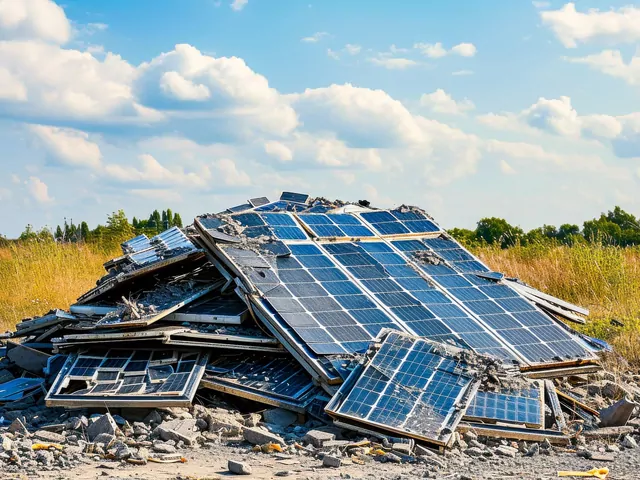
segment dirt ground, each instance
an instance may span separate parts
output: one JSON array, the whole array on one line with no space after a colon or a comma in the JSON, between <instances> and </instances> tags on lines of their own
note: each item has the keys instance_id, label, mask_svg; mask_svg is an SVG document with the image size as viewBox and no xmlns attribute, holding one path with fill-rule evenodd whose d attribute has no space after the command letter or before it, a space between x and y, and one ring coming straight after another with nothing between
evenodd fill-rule
<instances>
[{"instance_id":1,"label":"dirt ground","mask_svg":"<svg viewBox=\"0 0 640 480\"><path fill-rule=\"evenodd\" d=\"M543 480L557 478L557 470L585 470L604 467L609 468L608 480L640 480L640 449L626 450L617 454L616 461L611 463L599 463L579 457L574 453L557 453L529 458L518 457L514 458L492 457L483 461L462 454L447 458L445 468L438 470L424 463L410 464L379 463L373 460L365 465L358 465L345 458L340 468L323 468L321 460L306 456L296 456L286 459L280 459L274 454L248 453L246 448L217 445L210 448L184 451L187 463L163 464L148 464L144 466L135 466L107 460L90 460L81 467L65 471L39 471L37 477L50 480L75 479L79 480L100 479L170 480L179 479L191 479L208 480L229 478L236 476L228 472L227 463L229 459L243 462L252 468L252 474L241 478L266 479L278 478L299 479L407 479L418 478L479 480L484 479L520 479ZM26 477L5 473L4 479Z\"/></svg>"}]
</instances>

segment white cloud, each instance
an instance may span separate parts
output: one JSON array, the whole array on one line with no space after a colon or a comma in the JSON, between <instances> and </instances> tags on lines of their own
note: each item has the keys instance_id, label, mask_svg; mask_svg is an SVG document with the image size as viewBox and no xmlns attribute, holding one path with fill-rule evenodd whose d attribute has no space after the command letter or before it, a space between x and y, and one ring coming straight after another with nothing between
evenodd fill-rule
<instances>
[{"instance_id":1,"label":"white cloud","mask_svg":"<svg viewBox=\"0 0 640 480\"><path fill-rule=\"evenodd\" d=\"M538 9L542 9L550 7L550 5L551 5L549 1L535 1L535 0L531 2L533 6Z\"/></svg>"},{"instance_id":2,"label":"white cloud","mask_svg":"<svg viewBox=\"0 0 640 480\"><path fill-rule=\"evenodd\" d=\"M267 154L283 162L287 162L293 160L293 154L290 148L283 144L279 142L275 141L269 141L264 144L265 151Z\"/></svg>"},{"instance_id":3,"label":"white cloud","mask_svg":"<svg viewBox=\"0 0 640 480\"><path fill-rule=\"evenodd\" d=\"M585 13L577 11L574 3L568 3L558 10L550 10L540 12L542 23L551 28L562 44L568 48L575 48L580 43L585 43L595 39L601 39L608 42L615 43L625 42L630 43L640 41L640 8L632 6L625 6L616 10L602 11L591 9Z\"/></svg>"},{"instance_id":4,"label":"white cloud","mask_svg":"<svg viewBox=\"0 0 640 480\"><path fill-rule=\"evenodd\" d=\"M12 191L6 188L0 188L0 201L7 201L11 199L12 197Z\"/></svg>"},{"instance_id":5,"label":"white cloud","mask_svg":"<svg viewBox=\"0 0 640 480\"><path fill-rule=\"evenodd\" d=\"M307 43L316 43L325 38L329 36L329 32L317 32L312 35L307 37L303 37L300 41Z\"/></svg>"},{"instance_id":6,"label":"white cloud","mask_svg":"<svg viewBox=\"0 0 640 480\"><path fill-rule=\"evenodd\" d=\"M443 47L441 42L437 42L436 44L418 43L414 44L414 49L418 49L422 54L430 58L439 58L443 57L447 55L447 50Z\"/></svg>"},{"instance_id":7,"label":"white cloud","mask_svg":"<svg viewBox=\"0 0 640 480\"><path fill-rule=\"evenodd\" d=\"M417 66L419 63L413 60L405 58L396 58L384 56L374 57L368 59L369 62L377 66L383 67L387 69L394 70L403 70L412 67Z\"/></svg>"},{"instance_id":8,"label":"white cloud","mask_svg":"<svg viewBox=\"0 0 640 480\"><path fill-rule=\"evenodd\" d=\"M526 123L535 128L542 130L550 131L559 135L578 137L581 133L581 127L576 110L572 107L570 97L562 96L558 99L546 99L542 97L534 104L530 107L522 112L521 116Z\"/></svg>"},{"instance_id":9,"label":"white cloud","mask_svg":"<svg viewBox=\"0 0 640 480\"><path fill-rule=\"evenodd\" d=\"M101 165L102 155L98 145L89 140L89 135L84 132L67 128L61 128L42 125L31 125L29 130L33 133L47 153L48 157L54 162L60 164L75 167L86 167L94 169L98 169Z\"/></svg>"},{"instance_id":10,"label":"white cloud","mask_svg":"<svg viewBox=\"0 0 640 480\"><path fill-rule=\"evenodd\" d=\"M432 58L440 58L450 54L466 57L472 57L477 53L477 49L473 43L461 43L456 45L449 50L446 49L440 41L434 44L424 43L414 43L413 48L418 50L425 56Z\"/></svg>"},{"instance_id":11,"label":"white cloud","mask_svg":"<svg viewBox=\"0 0 640 480\"><path fill-rule=\"evenodd\" d=\"M340 57L338 53L334 51L330 48L328 48L327 51L327 56L335 60L339 60Z\"/></svg>"},{"instance_id":12,"label":"white cloud","mask_svg":"<svg viewBox=\"0 0 640 480\"><path fill-rule=\"evenodd\" d=\"M247 173L239 170L235 162L230 159L221 159L216 162L216 166L222 175L225 185L234 187L247 186L251 184L251 179Z\"/></svg>"},{"instance_id":13,"label":"white cloud","mask_svg":"<svg viewBox=\"0 0 640 480\"><path fill-rule=\"evenodd\" d=\"M469 100L465 98L464 100L458 102L452 98L450 94L446 93L443 89L438 89L434 92L429 94L423 94L420 99L420 103L421 105L430 109L435 112L456 115L460 115L475 108L475 105Z\"/></svg>"},{"instance_id":14,"label":"white cloud","mask_svg":"<svg viewBox=\"0 0 640 480\"><path fill-rule=\"evenodd\" d=\"M500 161L500 168L502 172L506 175L512 175L517 173L515 169L507 162L504 159Z\"/></svg>"},{"instance_id":15,"label":"white cloud","mask_svg":"<svg viewBox=\"0 0 640 480\"><path fill-rule=\"evenodd\" d=\"M52 1L48 0L0 0L0 40L40 40L64 45L70 38L71 34L71 26L62 8Z\"/></svg>"},{"instance_id":16,"label":"white cloud","mask_svg":"<svg viewBox=\"0 0 640 480\"><path fill-rule=\"evenodd\" d=\"M290 97L307 131L326 132L336 132L339 138L354 146L369 147L412 144L424 141L423 132L413 116L402 103L394 99L382 90L376 90L355 87L350 84L339 85L335 84L325 88L307 89L302 93Z\"/></svg>"},{"instance_id":17,"label":"white cloud","mask_svg":"<svg viewBox=\"0 0 640 480\"><path fill-rule=\"evenodd\" d=\"M407 53L410 51L408 48L400 48L398 47L394 44L392 44L389 49L389 50L392 54Z\"/></svg>"},{"instance_id":18,"label":"white cloud","mask_svg":"<svg viewBox=\"0 0 640 480\"><path fill-rule=\"evenodd\" d=\"M233 0L231 4L230 5L231 9L235 11L240 11L247 5L248 1L249 0Z\"/></svg>"},{"instance_id":19,"label":"white cloud","mask_svg":"<svg viewBox=\"0 0 640 480\"><path fill-rule=\"evenodd\" d=\"M44 204L52 203L54 199L49 196L48 186L44 182L38 178L34 176L30 176L26 183L27 190L31 197L39 203Z\"/></svg>"},{"instance_id":20,"label":"white cloud","mask_svg":"<svg viewBox=\"0 0 640 480\"><path fill-rule=\"evenodd\" d=\"M460 70L452 72L452 76L466 76L473 75L474 73L474 71L470 70Z\"/></svg>"},{"instance_id":21,"label":"white cloud","mask_svg":"<svg viewBox=\"0 0 640 480\"><path fill-rule=\"evenodd\" d=\"M346 44L344 48L344 49L347 53L351 55L355 55L359 54L362 48L360 45L354 44Z\"/></svg>"},{"instance_id":22,"label":"white cloud","mask_svg":"<svg viewBox=\"0 0 640 480\"><path fill-rule=\"evenodd\" d=\"M211 95L207 86L202 84L197 84L185 78L177 72L174 71L164 72L160 80L160 86L163 92L179 100L186 101L198 101L208 99Z\"/></svg>"},{"instance_id":23,"label":"white cloud","mask_svg":"<svg viewBox=\"0 0 640 480\"><path fill-rule=\"evenodd\" d=\"M25 85L11 72L4 68L0 68L0 100L15 101L27 101L27 90Z\"/></svg>"},{"instance_id":24,"label":"white cloud","mask_svg":"<svg viewBox=\"0 0 640 480\"><path fill-rule=\"evenodd\" d=\"M103 173L106 177L116 182L126 184L128 183L142 185L146 185L180 187L197 187L201 188L208 187L209 182L212 177L210 169L206 166L202 165L199 171L186 172L182 167L176 167L171 169L164 166L150 154L143 154L138 157L140 164L140 169L133 166L114 164L109 164L104 166Z\"/></svg>"},{"instance_id":25,"label":"white cloud","mask_svg":"<svg viewBox=\"0 0 640 480\"><path fill-rule=\"evenodd\" d=\"M296 127L297 121L295 112L275 89L270 87L266 78L252 70L242 59L235 57L223 57L217 58L205 55L191 45L179 44L171 51L160 55L139 67L134 90L136 95L146 106L170 112L173 127L193 137L217 134L223 134L229 138L251 135L260 132L276 135L286 135ZM168 82L166 72L172 72ZM188 99L197 101L183 102Z\"/></svg>"},{"instance_id":26,"label":"white cloud","mask_svg":"<svg viewBox=\"0 0 640 480\"><path fill-rule=\"evenodd\" d=\"M510 142L495 140L489 140L484 143L484 147L487 152L496 155L504 155L512 159L522 161L531 161L542 164L550 165L556 168L568 171L584 171L589 170L595 172L605 172L606 168L599 156L595 155L566 154L548 151L543 147L539 145L522 142Z\"/></svg>"},{"instance_id":27,"label":"white cloud","mask_svg":"<svg viewBox=\"0 0 640 480\"><path fill-rule=\"evenodd\" d=\"M585 64L598 71L611 76L622 79L631 85L640 85L640 52L636 53L630 60L629 63L625 63L620 51L614 50L607 50L594 54L583 57L565 57L566 60L573 63L580 63Z\"/></svg>"},{"instance_id":28,"label":"white cloud","mask_svg":"<svg viewBox=\"0 0 640 480\"><path fill-rule=\"evenodd\" d=\"M454 54L465 57L472 57L476 55L477 49L474 44L468 43L461 43L451 48L451 53Z\"/></svg>"},{"instance_id":29,"label":"white cloud","mask_svg":"<svg viewBox=\"0 0 640 480\"><path fill-rule=\"evenodd\" d=\"M14 174L11 175L11 180L13 184L20 184L21 182L21 181L18 175Z\"/></svg>"}]
</instances>

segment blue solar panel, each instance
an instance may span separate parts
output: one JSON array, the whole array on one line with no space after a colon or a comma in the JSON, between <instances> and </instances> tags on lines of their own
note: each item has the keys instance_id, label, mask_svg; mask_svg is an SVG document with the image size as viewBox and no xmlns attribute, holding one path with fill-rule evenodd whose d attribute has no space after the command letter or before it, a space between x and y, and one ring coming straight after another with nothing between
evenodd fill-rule
<instances>
[{"instance_id":1,"label":"blue solar panel","mask_svg":"<svg viewBox=\"0 0 640 480\"><path fill-rule=\"evenodd\" d=\"M460 411L457 407L465 394L477 381L464 372L466 367L445 352L435 349L425 341L397 333L390 333L385 338L381 347L361 372L357 370L353 373L357 378L346 383L340 392L340 403L331 406L335 415L353 419L385 429L390 429L425 440L446 443L460 419Z\"/></svg>"},{"instance_id":2,"label":"blue solar panel","mask_svg":"<svg viewBox=\"0 0 640 480\"><path fill-rule=\"evenodd\" d=\"M471 274L465 274L466 271L489 270L477 261L456 242L447 238L440 238L428 238L421 240L393 241L392 245L401 251L461 305L467 308L475 317L480 319L498 336L528 361L534 363L554 361L559 357L568 358L587 355L587 349L577 340L553 330L544 337L533 328L539 325L550 326L554 322L515 291L505 285L497 285L494 281ZM493 351L493 337L479 332L460 336L475 349L486 348L486 352ZM441 318L468 316L460 307L452 304L430 306L431 310ZM444 261L437 264L423 262L428 249ZM453 322L446 322L450 328ZM424 301L416 292L415 296ZM432 295L427 290L426 295Z\"/></svg>"},{"instance_id":3,"label":"blue solar panel","mask_svg":"<svg viewBox=\"0 0 640 480\"><path fill-rule=\"evenodd\" d=\"M315 235L322 238L343 237L374 237L373 232L363 225L361 221L357 217L347 214L301 214L299 217Z\"/></svg>"},{"instance_id":4,"label":"blue solar panel","mask_svg":"<svg viewBox=\"0 0 640 480\"><path fill-rule=\"evenodd\" d=\"M306 203L309 198L309 194L304 194L292 192L284 192L281 194L280 201L300 203Z\"/></svg>"},{"instance_id":5,"label":"blue solar panel","mask_svg":"<svg viewBox=\"0 0 640 480\"><path fill-rule=\"evenodd\" d=\"M478 391L466 411L465 418L498 421L521 424L526 424L531 427L542 427L544 423L540 386L534 385L516 389L506 387L495 391Z\"/></svg>"},{"instance_id":6,"label":"blue solar panel","mask_svg":"<svg viewBox=\"0 0 640 480\"><path fill-rule=\"evenodd\" d=\"M366 220L381 235L400 235L412 233L429 233L442 231L439 227L425 216L424 214L416 210L409 210L405 211L395 210L390 211L381 211L361 213L362 218Z\"/></svg>"},{"instance_id":7,"label":"blue solar panel","mask_svg":"<svg viewBox=\"0 0 640 480\"><path fill-rule=\"evenodd\" d=\"M282 240L304 240L308 238L292 217L285 213L263 213L259 214L251 212L232 215L232 219L236 221L246 228L241 232L248 237L253 238L264 236L273 237Z\"/></svg>"}]
</instances>

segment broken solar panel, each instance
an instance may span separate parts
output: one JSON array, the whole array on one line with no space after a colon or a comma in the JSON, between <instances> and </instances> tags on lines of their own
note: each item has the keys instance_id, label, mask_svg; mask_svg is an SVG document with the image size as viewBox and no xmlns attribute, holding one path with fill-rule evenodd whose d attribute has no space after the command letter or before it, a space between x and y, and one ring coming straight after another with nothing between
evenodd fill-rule
<instances>
[{"instance_id":1,"label":"broken solar panel","mask_svg":"<svg viewBox=\"0 0 640 480\"><path fill-rule=\"evenodd\" d=\"M241 324L247 314L248 310L246 303L234 293L227 295L223 295L219 292L213 292L183 307L177 311L166 316L162 321L174 321L196 323L234 324L238 325Z\"/></svg>"},{"instance_id":2,"label":"broken solar panel","mask_svg":"<svg viewBox=\"0 0 640 480\"><path fill-rule=\"evenodd\" d=\"M470 272L488 269L453 240L443 237L408 240L391 240L391 245L401 252L433 282L452 299L458 309L462 309L486 326L486 330L496 336L513 351L517 352L521 359L530 364L541 364L581 358L594 358L584 341L559 326L548 316L520 295L516 290ZM479 351L487 346L485 334L470 334L462 337L470 346Z\"/></svg>"},{"instance_id":3,"label":"broken solar panel","mask_svg":"<svg viewBox=\"0 0 640 480\"><path fill-rule=\"evenodd\" d=\"M379 348L366 363L355 370L327 406L327 412L333 416L367 425L393 433L411 437L438 445L447 445L464 412L465 407L477 388L480 380L461 358L457 349L446 349L434 343L409 335L390 331L383 339Z\"/></svg>"},{"instance_id":4,"label":"broken solar panel","mask_svg":"<svg viewBox=\"0 0 640 480\"><path fill-rule=\"evenodd\" d=\"M518 424L524 424L531 428L542 428L544 424L544 398L542 382L534 382L526 383L524 379L519 379L522 384L510 386L507 384L500 387L495 391L478 390L469 405L465 414L465 420L489 422L504 422Z\"/></svg>"},{"instance_id":5,"label":"broken solar panel","mask_svg":"<svg viewBox=\"0 0 640 480\"><path fill-rule=\"evenodd\" d=\"M46 397L47 406L121 407L162 405L163 406L189 406L196 392L208 358L207 354L189 352L167 351L167 355L158 355L157 351L113 349L106 352L97 352L93 355L77 354L70 355L55 380Z\"/></svg>"},{"instance_id":6,"label":"broken solar panel","mask_svg":"<svg viewBox=\"0 0 640 480\"><path fill-rule=\"evenodd\" d=\"M202 382L202 386L271 405L283 407L303 412L306 404L312 400L319 392L308 373L290 356L284 356L248 355L244 354L240 356L224 356L216 359L208 364Z\"/></svg>"},{"instance_id":7,"label":"broken solar panel","mask_svg":"<svg viewBox=\"0 0 640 480\"><path fill-rule=\"evenodd\" d=\"M269 213L269 223L256 211L235 215L244 227L265 233L274 225L291 225L292 218L317 238L353 238L333 230L342 224L362 227L375 234L352 243L322 241L318 243L295 238L276 239L274 234L248 240L247 245L217 243L223 262L240 275L246 292L251 294L257 290L263 296L251 298L269 324L279 332L281 341L311 360L323 355L362 352L382 328L392 328L441 341L449 339L480 352L504 359L534 365L594 357L583 342L556 325L554 321L511 289L493 279L482 278L475 273L490 272L483 264L447 236L420 210L408 208L386 211L364 211L361 207L355 214L337 214L338 221L331 220L333 214L311 214ZM554 342L553 349L544 346L546 338ZM217 228L226 222L217 218ZM331 227L323 231L319 226Z\"/></svg>"}]
</instances>

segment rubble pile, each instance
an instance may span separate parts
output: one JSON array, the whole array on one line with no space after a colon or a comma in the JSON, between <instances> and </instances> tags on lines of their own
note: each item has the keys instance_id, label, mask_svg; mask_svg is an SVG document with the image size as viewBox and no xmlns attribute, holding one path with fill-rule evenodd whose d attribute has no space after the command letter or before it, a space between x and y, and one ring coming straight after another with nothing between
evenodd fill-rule
<instances>
[{"instance_id":1,"label":"rubble pile","mask_svg":"<svg viewBox=\"0 0 640 480\"><path fill-rule=\"evenodd\" d=\"M635 449L640 438L640 377L629 372L609 373L602 368L602 356L611 354L608 344L572 330L565 321L583 323L589 312L489 269L441 229L429 215L414 206L380 211L365 201L350 203L286 192L275 203L261 197L219 213L199 216L184 231L175 227L149 240L144 234L122 244L123 255L106 263L106 274L67 311L57 310L22 322L6 338L5 357L0 363L1 466L10 472L66 469L109 460L130 464L185 462L191 451L231 446L248 456L271 455L282 465L333 468L379 462L442 470L470 464L569 452L597 462L613 461L620 451ZM228 470L237 475L252 475L249 461L229 459Z\"/></svg>"}]
</instances>

